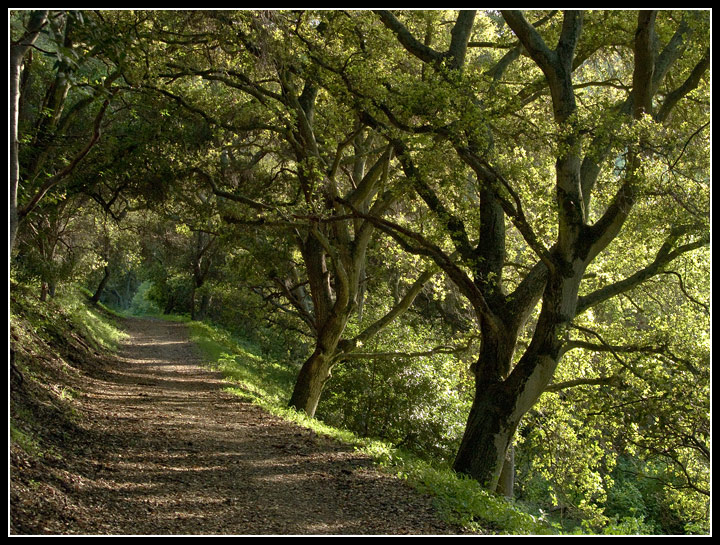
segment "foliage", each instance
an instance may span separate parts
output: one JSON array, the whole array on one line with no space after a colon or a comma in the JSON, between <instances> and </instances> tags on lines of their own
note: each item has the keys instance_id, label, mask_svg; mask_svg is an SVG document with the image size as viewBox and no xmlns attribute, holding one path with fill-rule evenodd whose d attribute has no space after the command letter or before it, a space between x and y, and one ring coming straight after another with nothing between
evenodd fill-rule
<instances>
[{"instance_id":1,"label":"foliage","mask_svg":"<svg viewBox=\"0 0 720 545\"><path fill-rule=\"evenodd\" d=\"M452 354L432 354L420 357L408 357L401 354L423 351L430 334L423 326L407 324L393 329L363 348L370 353L384 354L398 352L398 356L353 359L336 367L330 384L318 410L318 417L332 424L349 429L362 436L376 437L430 458L451 461L459 443L471 399L467 376L463 367L467 365Z\"/></svg>"},{"instance_id":2,"label":"foliage","mask_svg":"<svg viewBox=\"0 0 720 545\"><path fill-rule=\"evenodd\" d=\"M420 460L396 455L388 462L388 466L423 490L427 491L437 498L438 503L450 520L479 533L491 533L517 535L544 535L560 533L557 528L553 527L542 512L532 514L530 510L506 498L496 495L481 487L476 481L455 473L446 468L430 465Z\"/></svg>"},{"instance_id":3,"label":"foliage","mask_svg":"<svg viewBox=\"0 0 720 545\"><path fill-rule=\"evenodd\" d=\"M257 354L257 347L249 346L235 338L227 332L200 322L189 322L191 339L200 347L212 367L222 372L226 379L232 383L234 388L239 388L243 396L258 400L264 404L281 406L287 403L295 375L295 370L286 364L271 361Z\"/></svg>"}]
</instances>

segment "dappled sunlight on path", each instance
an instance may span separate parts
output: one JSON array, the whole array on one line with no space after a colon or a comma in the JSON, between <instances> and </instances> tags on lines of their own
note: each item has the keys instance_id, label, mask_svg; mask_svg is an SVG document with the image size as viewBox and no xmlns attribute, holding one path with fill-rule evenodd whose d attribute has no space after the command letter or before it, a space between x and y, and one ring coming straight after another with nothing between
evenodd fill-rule
<instances>
[{"instance_id":1,"label":"dappled sunlight on path","mask_svg":"<svg viewBox=\"0 0 720 545\"><path fill-rule=\"evenodd\" d=\"M239 535L282 534L453 534L455 530L440 522L429 500L399 480L373 470L370 460L350 448L283 421L225 391L227 385L219 374L202 366L198 352L188 340L184 323L132 319L127 322L130 337L102 380L95 381L85 398L89 431L95 438L88 447L89 473L78 492L97 515L97 521L87 521L86 533L117 534L231 534Z\"/></svg>"}]
</instances>

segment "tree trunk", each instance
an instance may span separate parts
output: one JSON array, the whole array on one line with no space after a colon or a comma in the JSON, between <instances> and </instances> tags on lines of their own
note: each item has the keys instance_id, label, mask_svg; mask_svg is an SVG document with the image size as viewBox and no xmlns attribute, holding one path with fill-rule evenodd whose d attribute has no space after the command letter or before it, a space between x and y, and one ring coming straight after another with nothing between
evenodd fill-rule
<instances>
[{"instance_id":1,"label":"tree trunk","mask_svg":"<svg viewBox=\"0 0 720 545\"><path fill-rule=\"evenodd\" d=\"M558 361L546 355L538 358L533 364L517 364L534 369L529 376L521 376L514 373L504 382L482 386L477 382L475 398L471 409L463 439L454 463L454 469L475 479L490 490L497 490L511 443L520 420L534 404L550 382Z\"/></svg>"},{"instance_id":2,"label":"tree trunk","mask_svg":"<svg viewBox=\"0 0 720 545\"><path fill-rule=\"evenodd\" d=\"M194 284L192 285L190 296L190 317L193 321L197 320L196 309L196 288Z\"/></svg>"},{"instance_id":3,"label":"tree trunk","mask_svg":"<svg viewBox=\"0 0 720 545\"><path fill-rule=\"evenodd\" d=\"M26 34L16 43L11 42L9 59L10 63L10 168L9 193L9 242L11 252L15 245L19 219L18 214L17 192L19 183L20 170L19 163L19 143L18 132L20 97L20 84L23 61L27 52L35 42L47 20L48 11L36 11L31 14Z\"/></svg>"},{"instance_id":4,"label":"tree trunk","mask_svg":"<svg viewBox=\"0 0 720 545\"><path fill-rule=\"evenodd\" d=\"M309 416L314 416L325 384L330 377L332 365L332 356L324 353L321 349L317 348L303 365L297 378L292 396L289 403L290 407L294 408L299 411L305 412Z\"/></svg>"},{"instance_id":5,"label":"tree trunk","mask_svg":"<svg viewBox=\"0 0 720 545\"><path fill-rule=\"evenodd\" d=\"M109 280L110 276L110 271L109 267L105 266L104 269L104 275L99 284L95 292L91 298L91 302L94 304L98 303L107 284Z\"/></svg>"},{"instance_id":6,"label":"tree trunk","mask_svg":"<svg viewBox=\"0 0 720 545\"><path fill-rule=\"evenodd\" d=\"M577 302L577 290L585 265L577 259L573 264L574 273L570 275L554 274L550 276L545 289L542 309L530 345L509 374L502 374L510 367L515 336L499 339L498 332L483 331L483 345L476 373L476 391L464 435L454 463L454 468L457 472L467 474L491 490L497 490L512 440L520 420L534 405L550 383L558 363L564 329L574 315Z\"/></svg>"},{"instance_id":7,"label":"tree trunk","mask_svg":"<svg viewBox=\"0 0 720 545\"><path fill-rule=\"evenodd\" d=\"M505 455L516 428L517 423L512 420L513 410L513 398L502 388L502 384L497 384L491 387L476 393L467 423L464 436L454 462L454 470L472 477L489 490L496 490L505 460Z\"/></svg>"},{"instance_id":8,"label":"tree trunk","mask_svg":"<svg viewBox=\"0 0 720 545\"><path fill-rule=\"evenodd\" d=\"M478 361L474 368L475 376L475 394L462 441L455 458L454 467L455 471L469 475L493 491L497 486L505 460L508 446L515 432L516 424L511 421L514 403L512 395L506 391L504 380L508 376L514 350L515 338L511 336L505 336L505 332L494 331L486 325L482 327L483 341Z\"/></svg>"},{"instance_id":9,"label":"tree trunk","mask_svg":"<svg viewBox=\"0 0 720 545\"><path fill-rule=\"evenodd\" d=\"M203 293L200 298L199 306L196 312L196 317L195 319L200 321L204 320L208 313L211 301L211 297L208 293Z\"/></svg>"},{"instance_id":10,"label":"tree trunk","mask_svg":"<svg viewBox=\"0 0 720 545\"><path fill-rule=\"evenodd\" d=\"M10 251L14 248L18 224L17 194L19 178L19 148L18 133L20 90L20 82L22 67L22 61L26 48L11 47L10 63L10 159L9 202L9 237Z\"/></svg>"},{"instance_id":11,"label":"tree trunk","mask_svg":"<svg viewBox=\"0 0 720 545\"><path fill-rule=\"evenodd\" d=\"M330 377L332 368L337 361L338 346L348 321L352 313L352 307L345 305L336 304L324 321L317 337L314 353L305 361L300 371L289 403L290 407L303 412L312 417L314 416L325 384Z\"/></svg>"},{"instance_id":12,"label":"tree trunk","mask_svg":"<svg viewBox=\"0 0 720 545\"><path fill-rule=\"evenodd\" d=\"M310 416L314 416L324 385L329 378L331 369L336 361L334 357L346 325L354 309L351 299L351 288L346 280L342 280L339 274L334 275L336 282L331 287L331 276L324 249L316 235L310 233L301 248L312 296L316 337L314 352L303 365L298 376L289 405L299 411L303 411ZM338 264L333 261L334 269L336 273Z\"/></svg>"},{"instance_id":13,"label":"tree trunk","mask_svg":"<svg viewBox=\"0 0 720 545\"><path fill-rule=\"evenodd\" d=\"M512 498L514 493L515 471L514 455L516 451L512 445L508 449L506 455L505 460L496 489L497 493L509 498Z\"/></svg>"}]
</instances>

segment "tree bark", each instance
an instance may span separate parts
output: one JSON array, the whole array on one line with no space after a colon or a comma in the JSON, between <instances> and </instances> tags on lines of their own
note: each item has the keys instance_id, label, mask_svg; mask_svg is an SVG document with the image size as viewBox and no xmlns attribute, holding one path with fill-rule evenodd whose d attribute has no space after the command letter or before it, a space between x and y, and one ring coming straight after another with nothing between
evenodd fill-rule
<instances>
[{"instance_id":1,"label":"tree bark","mask_svg":"<svg viewBox=\"0 0 720 545\"><path fill-rule=\"evenodd\" d=\"M312 354L303 364L297 378L289 404L292 408L304 412L310 416L314 416L325 382L329 379L331 370L334 363L333 357L343 332L352 312L350 286L338 279L335 288L331 284L331 277L325 248L318 238L321 234L310 232L301 246L301 250L308 278L313 305L316 340L315 348Z\"/></svg>"},{"instance_id":2,"label":"tree bark","mask_svg":"<svg viewBox=\"0 0 720 545\"><path fill-rule=\"evenodd\" d=\"M513 395L505 386L504 381L510 371L515 345L515 333L503 329L499 330L486 326L481 328L482 342L477 362L472 369L475 375L475 394L461 443L456 455L453 467L455 471L471 476L490 489L497 487L505 461L507 449L514 434L517 423L511 421L514 406Z\"/></svg>"},{"instance_id":3,"label":"tree bark","mask_svg":"<svg viewBox=\"0 0 720 545\"><path fill-rule=\"evenodd\" d=\"M303 365L298 375L292 395L289 402L289 406L299 411L304 412L309 416L314 417L325 384L330 377L331 373L331 358L317 348Z\"/></svg>"},{"instance_id":4,"label":"tree bark","mask_svg":"<svg viewBox=\"0 0 720 545\"><path fill-rule=\"evenodd\" d=\"M91 298L91 302L94 304L98 303L109 280L110 276L110 270L108 266L104 266L104 274L95 292Z\"/></svg>"},{"instance_id":5,"label":"tree bark","mask_svg":"<svg viewBox=\"0 0 720 545\"><path fill-rule=\"evenodd\" d=\"M310 357L304 362L298 375L289 404L291 408L304 412L309 416L314 417L325 384L330 377L332 368L336 362L335 356L338 344L350 316L350 312L344 313L332 313L325 322L322 329L319 333L314 351Z\"/></svg>"},{"instance_id":6,"label":"tree bark","mask_svg":"<svg viewBox=\"0 0 720 545\"><path fill-rule=\"evenodd\" d=\"M9 59L10 63L10 142L9 223L10 252L14 248L18 227L19 218L18 214L17 195L20 174L19 163L19 142L18 133L20 94L20 83L24 58L37 39L43 26L47 23L48 11L34 11L31 15L26 32L17 42L11 42Z\"/></svg>"}]
</instances>

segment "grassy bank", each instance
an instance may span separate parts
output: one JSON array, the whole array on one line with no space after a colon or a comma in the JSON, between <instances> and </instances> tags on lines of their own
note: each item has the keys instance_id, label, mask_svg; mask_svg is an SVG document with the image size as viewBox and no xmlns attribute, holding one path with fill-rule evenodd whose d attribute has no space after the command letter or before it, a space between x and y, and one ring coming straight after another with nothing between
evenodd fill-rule
<instances>
[{"instance_id":1,"label":"grassy bank","mask_svg":"<svg viewBox=\"0 0 720 545\"><path fill-rule=\"evenodd\" d=\"M12 285L9 324L10 377L9 386L11 439L16 441L29 452L36 454L43 450L44 437L49 433L48 418L52 414L51 421L71 421L76 417L71 404L77 384L85 374L96 372L101 366L100 359L117 348L125 335L119 322L119 316L103 306L89 304L88 295L79 290L69 290L46 302L39 301L30 290L20 285Z\"/></svg>"},{"instance_id":2,"label":"grassy bank","mask_svg":"<svg viewBox=\"0 0 720 545\"><path fill-rule=\"evenodd\" d=\"M84 507L73 502L72 487L86 478L80 469L87 449L91 447L95 438L89 437L81 425L85 417L78 402L89 376L99 376L103 371L103 361L125 337L117 316L101 306L89 305L87 295L78 290L68 290L45 302L39 301L34 291L21 285L12 284L11 288L9 326L9 347L10 365L8 391L9 404L10 482L10 534L59 534L71 531L77 520L84 517Z\"/></svg>"}]
</instances>

